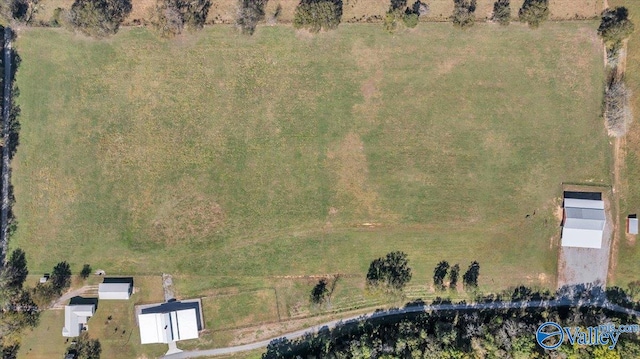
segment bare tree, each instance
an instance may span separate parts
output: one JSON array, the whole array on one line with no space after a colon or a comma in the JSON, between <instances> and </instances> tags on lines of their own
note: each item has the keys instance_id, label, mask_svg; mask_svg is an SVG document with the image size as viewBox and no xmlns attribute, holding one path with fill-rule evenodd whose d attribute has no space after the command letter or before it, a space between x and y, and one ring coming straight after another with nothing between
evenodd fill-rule
<instances>
[{"instance_id":1,"label":"bare tree","mask_svg":"<svg viewBox=\"0 0 640 359\"><path fill-rule=\"evenodd\" d=\"M621 137L625 135L633 118L631 108L629 103L631 94L631 90L625 84L623 79L617 76L613 76L608 85L605 91L604 115L609 135L615 137ZM613 71L615 74L615 69Z\"/></svg>"}]
</instances>

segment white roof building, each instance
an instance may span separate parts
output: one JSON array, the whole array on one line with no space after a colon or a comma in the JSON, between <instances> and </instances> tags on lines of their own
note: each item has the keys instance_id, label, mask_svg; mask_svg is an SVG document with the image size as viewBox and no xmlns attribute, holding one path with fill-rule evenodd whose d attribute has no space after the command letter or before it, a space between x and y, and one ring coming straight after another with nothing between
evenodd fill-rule
<instances>
[{"instance_id":1,"label":"white roof building","mask_svg":"<svg viewBox=\"0 0 640 359\"><path fill-rule=\"evenodd\" d=\"M173 311L166 313L156 313L140 314L138 317L140 332L141 344L162 343L168 343L176 341L198 338L198 323L196 309L188 309Z\"/></svg>"},{"instance_id":2,"label":"white roof building","mask_svg":"<svg viewBox=\"0 0 640 359\"><path fill-rule=\"evenodd\" d=\"M168 343L190 339L197 339L199 335L199 331L203 329L203 320L201 312L201 302L198 298L193 300L177 301L173 301L156 305L145 305L138 313L138 323L140 331L141 344L162 343Z\"/></svg>"},{"instance_id":3,"label":"white roof building","mask_svg":"<svg viewBox=\"0 0 640 359\"><path fill-rule=\"evenodd\" d=\"M132 283L99 283L98 296L99 300L129 300L132 292Z\"/></svg>"},{"instance_id":4,"label":"white roof building","mask_svg":"<svg viewBox=\"0 0 640 359\"><path fill-rule=\"evenodd\" d=\"M630 234L638 234L638 230L639 224L638 219L635 215L633 216L629 216L627 219L627 232Z\"/></svg>"},{"instance_id":5,"label":"white roof building","mask_svg":"<svg viewBox=\"0 0 640 359\"><path fill-rule=\"evenodd\" d=\"M65 337L76 337L80 335L80 333L87 323L88 319L95 313L95 305L91 304L86 304L84 305L69 305L65 306L65 325L62 330L62 335Z\"/></svg>"},{"instance_id":6,"label":"white roof building","mask_svg":"<svg viewBox=\"0 0 640 359\"><path fill-rule=\"evenodd\" d=\"M564 222L562 232L562 247L569 247L592 248L598 249L601 248L604 229L606 220L604 210L604 202L600 200L564 198Z\"/></svg>"}]
</instances>

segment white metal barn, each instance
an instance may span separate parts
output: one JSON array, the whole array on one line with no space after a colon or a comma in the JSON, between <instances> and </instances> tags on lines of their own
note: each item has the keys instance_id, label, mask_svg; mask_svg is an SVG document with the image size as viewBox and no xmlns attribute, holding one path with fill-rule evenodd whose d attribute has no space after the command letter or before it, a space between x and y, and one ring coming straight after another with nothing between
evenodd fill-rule
<instances>
[{"instance_id":1,"label":"white metal barn","mask_svg":"<svg viewBox=\"0 0 640 359\"><path fill-rule=\"evenodd\" d=\"M141 344L162 343L168 343L182 340L198 338L198 320L196 310L194 308L172 311L165 313L150 313L138 315L138 321L140 332Z\"/></svg>"},{"instance_id":2,"label":"white metal barn","mask_svg":"<svg viewBox=\"0 0 640 359\"><path fill-rule=\"evenodd\" d=\"M562 247L569 247L592 248L600 249L602 244L603 235L606 219L604 209L604 204L603 200L564 198L564 222L562 232Z\"/></svg>"},{"instance_id":3,"label":"white metal barn","mask_svg":"<svg viewBox=\"0 0 640 359\"><path fill-rule=\"evenodd\" d=\"M99 300L129 300L132 292L132 283L100 283L98 290L98 296Z\"/></svg>"}]
</instances>

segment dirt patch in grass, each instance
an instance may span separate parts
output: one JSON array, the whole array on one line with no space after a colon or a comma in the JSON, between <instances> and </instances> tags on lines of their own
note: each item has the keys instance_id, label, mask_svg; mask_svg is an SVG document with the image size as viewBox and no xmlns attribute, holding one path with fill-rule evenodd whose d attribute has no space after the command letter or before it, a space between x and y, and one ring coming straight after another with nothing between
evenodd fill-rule
<instances>
[{"instance_id":1,"label":"dirt patch in grass","mask_svg":"<svg viewBox=\"0 0 640 359\"><path fill-rule=\"evenodd\" d=\"M358 66L363 69L364 73L373 74L364 80L361 85L360 90L364 100L362 103L354 104L352 111L357 118L365 119L367 124L374 124L380 108L382 104L382 93L380 89L380 85L383 79L384 73L384 57L379 56L382 55L374 49L366 46L360 42L356 42L352 47L351 52Z\"/></svg>"},{"instance_id":2,"label":"dirt patch in grass","mask_svg":"<svg viewBox=\"0 0 640 359\"><path fill-rule=\"evenodd\" d=\"M327 159L337 178L337 184L336 189L339 202L357 202L360 210L357 215L365 218L378 215L382 212L378 202L378 194L371 187L368 183L368 168L367 159L364 150L364 144L358 134L354 133L349 133L337 147L328 151L327 155Z\"/></svg>"}]
</instances>

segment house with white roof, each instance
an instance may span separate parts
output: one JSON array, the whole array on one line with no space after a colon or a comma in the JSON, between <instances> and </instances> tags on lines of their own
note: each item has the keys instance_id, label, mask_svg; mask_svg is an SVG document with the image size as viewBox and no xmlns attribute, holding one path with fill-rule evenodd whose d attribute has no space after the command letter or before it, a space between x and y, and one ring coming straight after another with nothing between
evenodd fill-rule
<instances>
[{"instance_id":1,"label":"house with white roof","mask_svg":"<svg viewBox=\"0 0 640 359\"><path fill-rule=\"evenodd\" d=\"M65 337L75 337L79 336L82 330L86 328L87 320L94 315L96 307L94 304L78 304L76 305L69 305L65 306L65 324L62 330L62 335Z\"/></svg>"}]
</instances>

